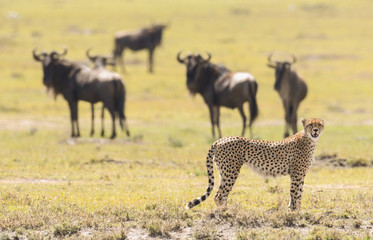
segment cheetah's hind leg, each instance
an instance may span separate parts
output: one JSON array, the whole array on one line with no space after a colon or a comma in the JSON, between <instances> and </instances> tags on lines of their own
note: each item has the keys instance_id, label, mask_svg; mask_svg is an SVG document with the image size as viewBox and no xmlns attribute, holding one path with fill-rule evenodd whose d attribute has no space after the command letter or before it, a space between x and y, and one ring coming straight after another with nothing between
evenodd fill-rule
<instances>
[{"instance_id":1,"label":"cheetah's hind leg","mask_svg":"<svg viewBox=\"0 0 373 240\"><path fill-rule=\"evenodd\" d=\"M242 164L239 164L234 166L233 164L223 163L223 166L218 166L218 167L220 174L220 182L219 189L214 198L214 200L217 206L219 206L226 205L229 193L230 193L240 172L240 167L241 169ZM227 169L229 168L233 168L228 173Z\"/></svg>"}]
</instances>

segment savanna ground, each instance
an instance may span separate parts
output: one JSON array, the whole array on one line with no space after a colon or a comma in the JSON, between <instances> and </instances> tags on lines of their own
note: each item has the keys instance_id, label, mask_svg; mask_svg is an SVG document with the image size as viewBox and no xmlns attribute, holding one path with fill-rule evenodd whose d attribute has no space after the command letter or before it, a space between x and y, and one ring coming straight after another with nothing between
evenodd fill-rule
<instances>
[{"instance_id":1,"label":"savanna ground","mask_svg":"<svg viewBox=\"0 0 373 240\"><path fill-rule=\"evenodd\" d=\"M0 8L0 239L147 239L151 238L194 239L373 239L373 70L372 66L373 58L373 2L365 0L301 1L228 1L162 0L158 1L18 0L1 0ZM185 67L176 62L176 54L181 48L185 51L211 52L213 62L225 64L235 71L249 71L256 76L259 85L258 100L260 115L254 125L254 138L280 140L283 134L283 110L277 93L273 91L274 72L266 66L267 54L273 50L295 54L299 60L295 66L307 82L310 92L299 108L299 117L318 117L326 119L326 127L316 152L317 160L306 178L301 211L288 212L289 178L265 179L244 167L230 197L226 208L216 208L211 197L201 205L189 211L183 210L186 202L201 195L206 190L205 156L212 141L207 109L200 96L189 97L185 84ZM42 85L42 73L40 64L32 60L32 48L60 51L65 44L69 51L67 58L88 63L85 57L86 48L93 47L95 53L110 54L114 32L121 29L134 29L154 22L169 23L162 46L155 54L155 74L146 73L146 52L125 53L128 73L123 75L128 91L126 111L132 136L128 139L123 132L114 141L99 137L99 106L96 106L96 136L89 138L90 118L89 104L80 102L80 122L82 138L70 139L70 125L67 104L60 96L55 102ZM237 111L222 109L221 123L224 136L240 134L241 121ZM110 128L107 116L107 135Z\"/></svg>"}]
</instances>

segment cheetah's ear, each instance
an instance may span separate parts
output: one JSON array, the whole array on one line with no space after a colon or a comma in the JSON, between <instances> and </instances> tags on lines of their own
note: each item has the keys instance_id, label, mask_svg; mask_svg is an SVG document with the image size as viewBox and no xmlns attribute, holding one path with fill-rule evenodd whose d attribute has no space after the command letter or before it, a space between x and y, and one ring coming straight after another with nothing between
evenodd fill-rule
<instances>
[{"instance_id":1,"label":"cheetah's ear","mask_svg":"<svg viewBox=\"0 0 373 240\"><path fill-rule=\"evenodd\" d=\"M301 120L303 127L305 127L305 124L307 119L303 118Z\"/></svg>"},{"instance_id":2,"label":"cheetah's ear","mask_svg":"<svg viewBox=\"0 0 373 240\"><path fill-rule=\"evenodd\" d=\"M325 121L322 119L320 119L321 124L324 126L325 126Z\"/></svg>"}]
</instances>

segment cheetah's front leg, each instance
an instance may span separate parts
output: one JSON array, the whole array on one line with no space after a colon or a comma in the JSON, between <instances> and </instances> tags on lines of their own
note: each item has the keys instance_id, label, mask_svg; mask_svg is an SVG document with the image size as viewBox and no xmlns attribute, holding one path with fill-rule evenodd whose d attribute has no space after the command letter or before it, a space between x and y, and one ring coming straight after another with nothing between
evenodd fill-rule
<instances>
[{"instance_id":1,"label":"cheetah's front leg","mask_svg":"<svg viewBox=\"0 0 373 240\"><path fill-rule=\"evenodd\" d=\"M303 189L305 175L301 175L300 173L299 175L293 174L295 175L291 175L290 195L290 197L289 208L292 210L299 210L301 205L301 201L302 197Z\"/></svg>"}]
</instances>

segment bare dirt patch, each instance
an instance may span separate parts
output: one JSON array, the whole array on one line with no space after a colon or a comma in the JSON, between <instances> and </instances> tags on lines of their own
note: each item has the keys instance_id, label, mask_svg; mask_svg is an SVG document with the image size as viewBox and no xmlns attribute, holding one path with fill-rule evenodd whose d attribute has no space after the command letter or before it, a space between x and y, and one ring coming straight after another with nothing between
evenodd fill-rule
<instances>
[{"instance_id":1,"label":"bare dirt patch","mask_svg":"<svg viewBox=\"0 0 373 240\"><path fill-rule=\"evenodd\" d=\"M318 156L316 156L316 160L314 164L316 166L326 166L339 168L348 167L373 167L373 160L361 159L348 160L348 159L340 157L335 153L329 154L325 153Z\"/></svg>"},{"instance_id":2,"label":"bare dirt patch","mask_svg":"<svg viewBox=\"0 0 373 240\"><path fill-rule=\"evenodd\" d=\"M0 179L0 183L11 184L49 184L55 184L66 183L69 182L65 180L47 179L37 179L33 178L29 179L23 178L20 178L16 179Z\"/></svg>"},{"instance_id":3,"label":"bare dirt patch","mask_svg":"<svg viewBox=\"0 0 373 240\"><path fill-rule=\"evenodd\" d=\"M0 129L13 130L28 129L31 131L37 131L37 129L42 127L43 129L48 128L56 128L60 125L59 124L55 122L42 120L27 120L29 119L19 120L4 119L0 120Z\"/></svg>"},{"instance_id":4,"label":"bare dirt patch","mask_svg":"<svg viewBox=\"0 0 373 240\"><path fill-rule=\"evenodd\" d=\"M316 165L325 165L335 167L347 167L347 159L338 157L339 156L335 153L331 154L322 154L318 156L316 156Z\"/></svg>"},{"instance_id":5,"label":"bare dirt patch","mask_svg":"<svg viewBox=\"0 0 373 240\"><path fill-rule=\"evenodd\" d=\"M132 161L122 160L116 160L108 156L103 157L105 158L99 159L92 159L84 164L103 164L107 163L112 164L116 164L121 165L127 163L133 163Z\"/></svg>"},{"instance_id":6,"label":"bare dirt patch","mask_svg":"<svg viewBox=\"0 0 373 240\"><path fill-rule=\"evenodd\" d=\"M94 143L99 145L112 144L144 144L143 139L143 135L139 134L141 135L135 135L130 138L121 139L120 137L116 138L117 139L101 138L70 138L64 139L59 141L60 144L74 145L81 144L90 143Z\"/></svg>"}]
</instances>

